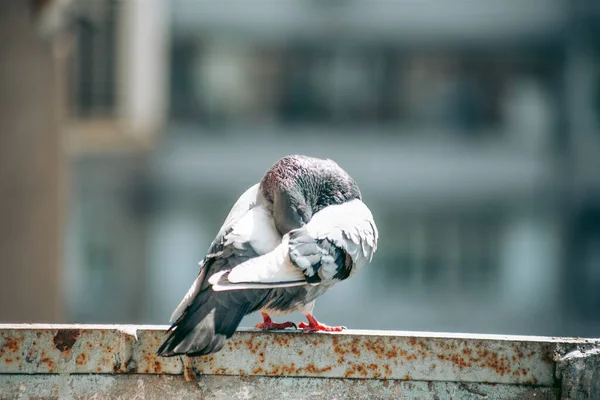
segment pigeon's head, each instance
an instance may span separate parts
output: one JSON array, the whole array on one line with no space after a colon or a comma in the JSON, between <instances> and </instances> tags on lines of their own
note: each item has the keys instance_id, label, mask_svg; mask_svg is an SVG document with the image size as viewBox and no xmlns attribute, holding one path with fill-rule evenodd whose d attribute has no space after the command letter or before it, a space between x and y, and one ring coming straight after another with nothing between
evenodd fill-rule
<instances>
[{"instance_id":1,"label":"pigeon's head","mask_svg":"<svg viewBox=\"0 0 600 400\"><path fill-rule=\"evenodd\" d=\"M272 212L276 227L282 235L307 223L315 213L330 205L341 204L353 199L361 199L361 194L357 184L338 164L333 161L298 155L284 157L275 163L267 172L260 183L260 189Z\"/></svg>"}]
</instances>

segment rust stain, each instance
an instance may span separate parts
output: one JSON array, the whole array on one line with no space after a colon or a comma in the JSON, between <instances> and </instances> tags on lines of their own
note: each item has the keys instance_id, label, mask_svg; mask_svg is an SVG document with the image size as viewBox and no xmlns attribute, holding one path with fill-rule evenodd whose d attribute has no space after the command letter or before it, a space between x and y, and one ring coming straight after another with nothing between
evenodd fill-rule
<instances>
[{"instance_id":1,"label":"rust stain","mask_svg":"<svg viewBox=\"0 0 600 400\"><path fill-rule=\"evenodd\" d=\"M278 376L280 375L279 371L279 367L273 364L271 364L272 369L270 371L266 371L265 374L267 375L274 376Z\"/></svg>"},{"instance_id":2,"label":"rust stain","mask_svg":"<svg viewBox=\"0 0 600 400\"><path fill-rule=\"evenodd\" d=\"M161 363L158 361L154 361L154 372L157 373L161 373L163 369Z\"/></svg>"},{"instance_id":3,"label":"rust stain","mask_svg":"<svg viewBox=\"0 0 600 400\"><path fill-rule=\"evenodd\" d=\"M184 378L186 382L192 382L196 381L196 374L191 366L188 362L184 362ZM204 371L200 371L201 375Z\"/></svg>"},{"instance_id":4,"label":"rust stain","mask_svg":"<svg viewBox=\"0 0 600 400\"><path fill-rule=\"evenodd\" d=\"M367 350L368 351L373 354L379 359L385 358L384 357L386 353L386 348L384 344L383 344L381 340L376 340L374 341L367 341L364 346ZM360 355L360 352L357 354Z\"/></svg>"},{"instance_id":5,"label":"rust stain","mask_svg":"<svg viewBox=\"0 0 600 400\"><path fill-rule=\"evenodd\" d=\"M281 371L283 376L286 376L293 375L296 369L295 368L295 363L292 363L288 366L282 366Z\"/></svg>"},{"instance_id":6,"label":"rust stain","mask_svg":"<svg viewBox=\"0 0 600 400\"><path fill-rule=\"evenodd\" d=\"M23 339L21 338L6 337L4 345L0 348L0 357L7 353L16 353L19 351L20 347L20 343L21 343Z\"/></svg>"},{"instance_id":7,"label":"rust stain","mask_svg":"<svg viewBox=\"0 0 600 400\"><path fill-rule=\"evenodd\" d=\"M359 357L361 354L359 347L360 342L358 338L353 338L350 345L351 347L351 353L357 357Z\"/></svg>"},{"instance_id":8,"label":"rust stain","mask_svg":"<svg viewBox=\"0 0 600 400\"><path fill-rule=\"evenodd\" d=\"M350 369L348 369L344 375L347 378L354 376L358 376L365 377L367 376L367 370L363 365L359 364L351 364Z\"/></svg>"},{"instance_id":9,"label":"rust stain","mask_svg":"<svg viewBox=\"0 0 600 400\"><path fill-rule=\"evenodd\" d=\"M252 373L256 375L260 375L264 374L264 371L262 367L255 367L252 371Z\"/></svg>"},{"instance_id":10,"label":"rust stain","mask_svg":"<svg viewBox=\"0 0 600 400\"><path fill-rule=\"evenodd\" d=\"M258 358L259 363L264 363L265 359L264 351L263 353L262 350L259 354L259 360Z\"/></svg>"},{"instance_id":11,"label":"rust stain","mask_svg":"<svg viewBox=\"0 0 600 400\"><path fill-rule=\"evenodd\" d=\"M295 376L299 374L304 368L296 368L296 364L292 363L288 365L276 365L271 362L269 370L259 366L253 368L251 373L255 375L278 376ZM319 373L325 371L331 370L331 367L327 367L319 369L310 364L306 369L306 370L313 373ZM239 374L246 375L243 371Z\"/></svg>"},{"instance_id":12,"label":"rust stain","mask_svg":"<svg viewBox=\"0 0 600 400\"><path fill-rule=\"evenodd\" d=\"M470 367L470 364L467 364L467 363L464 358L457 354L454 354L451 358L452 364L461 368L465 368Z\"/></svg>"},{"instance_id":13,"label":"rust stain","mask_svg":"<svg viewBox=\"0 0 600 400\"><path fill-rule=\"evenodd\" d=\"M508 353L491 351L481 342L465 347L465 343L456 343L436 343L436 347L443 351L434 355L438 360L450 363L453 367L462 369L469 368L486 368L490 369L499 376L511 375L515 377L528 376L530 370L525 368L521 368L520 361L537 355L535 351L526 350L517 343L512 346L512 351ZM414 355L408 355L404 358L408 361L414 360ZM415 347L420 344L415 340Z\"/></svg>"},{"instance_id":14,"label":"rust stain","mask_svg":"<svg viewBox=\"0 0 600 400\"><path fill-rule=\"evenodd\" d=\"M290 336L288 335L278 334L274 334L273 336L272 334L272 339L273 343L283 348L283 347L288 348L290 347Z\"/></svg>"},{"instance_id":15,"label":"rust stain","mask_svg":"<svg viewBox=\"0 0 600 400\"><path fill-rule=\"evenodd\" d=\"M384 365L383 367L385 371L385 376L387 377L391 377L392 375L392 370L390 366L388 365Z\"/></svg>"},{"instance_id":16,"label":"rust stain","mask_svg":"<svg viewBox=\"0 0 600 400\"><path fill-rule=\"evenodd\" d=\"M525 356L523 352L518 348L515 348L515 350L516 354L519 359L523 359Z\"/></svg>"},{"instance_id":17,"label":"rust stain","mask_svg":"<svg viewBox=\"0 0 600 400\"><path fill-rule=\"evenodd\" d=\"M63 352L70 351L77 339L81 334L80 330L58 330L53 339L54 346L60 351Z\"/></svg>"},{"instance_id":18,"label":"rust stain","mask_svg":"<svg viewBox=\"0 0 600 400\"><path fill-rule=\"evenodd\" d=\"M397 358L398 356L398 350L396 346L393 346L392 348L388 350L385 354L386 358L391 359Z\"/></svg>"},{"instance_id":19,"label":"rust stain","mask_svg":"<svg viewBox=\"0 0 600 400\"><path fill-rule=\"evenodd\" d=\"M17 352L19 349L19 342L21 341L11 337L7 337L4 344L2 348L2 352L7 350L11 352Z\"/></svg>"},{"instance_id":20,"label":"rust stain","mask_svg":"<svg viewBox=\"0 0 600 400\"><path fill-rule=\"evenodd\" d=\"M542 361L550 365L554 363L553 356L554 358L554 351L550 345L544 345L542 349Z\"/></svg>"},{"instance_id":21,"label":"rust stain","mask_svg":"<svg viewBox=\"0 0 600 400\"><path fill-rule=\"evenodd\" d=\"M356 357L360 357L361 353L360 346L360 340L357 338L353 338L350 340L344 340L340 341L338 337L334 336L332 339L334 353L341 357L347 354L352 354ZM368 342L363 345L368 349L370 345Z\"/></svg>"},{"instance_id":22,"label":"rust stain","mask_svg":"<svg viewBox=\"0 0 600 400\"><path fill-rule=\"evenodd\" d=\"M507 362L507 358L503 356L499 356L496 352L492 352L481 364L482 367L486 367L491 369L495 371L498 375L503 376L511 371L509 367Z\"/></svg>"},{"instance_id":23,"label":"rust stain","mask_svg":"<svg viewBox=\"0 0 600 400\"><path fill-rule=\"evenodd\" d=\"M337 336L333 336L332 338L332 342L334 353L341 355L347 354L344 348L339 345L339 339Z\"/></svg>"},{"instance_id":24,"label":"rust stain","mask_svg":"<svg viewBox=\"0 0 600 400\"><path fill-rule=\"evenodd\" d=\"M81 352L83 353L78 354L76 358L76 365L81 366L87 363L88 361L88 357L86 353L85 352Z\"/></svg>"},{"instance_id":25,"label":"rust stain","mask_svg":"<svg viewBox=\"0 0 600 400\"><path fill-rule=\"evenodd\" d=\"M252 354L256 354L257 348L260 346L255 344L252 336L251 338L245 341L245 344L248 349Z\"/></svg>"},{"instance_id":26,"label":"rust stain","mask_svg":"<svg viewBox=\"0 0 600 400\"><path fill-rule=\"evenodd\" d=\"M156 372L160 373L162 370L162 366L160 363L153 354L148 354L147 352L143 352L142 354L143 362L147 367L146 368L146 372Z\"/></svg>"},{"instance_id":27,"label":"rust stain","mask_svg":"<svg viewBox=\"0 0 600 400\"><path fill-rule=\"evenodd\" d=\"M44 357L40 359L40 364L46 364L49 372L54 372L56 366L55 362L51 359L47 357Z\"/></svg>"},{"instance_id":28,"label":"rust stain","mask_svg":"<svg viewBox=\"0 0 600 400\"><path fill-rule=\"evenodd\" d=\"M305 368L306 371L311 374L320 374L324 372L331 371L332 369L332 367L331 366L327 366L322 368L318 368L314 365L315 364L309 363Z\"/></svg>"}]
</instances>

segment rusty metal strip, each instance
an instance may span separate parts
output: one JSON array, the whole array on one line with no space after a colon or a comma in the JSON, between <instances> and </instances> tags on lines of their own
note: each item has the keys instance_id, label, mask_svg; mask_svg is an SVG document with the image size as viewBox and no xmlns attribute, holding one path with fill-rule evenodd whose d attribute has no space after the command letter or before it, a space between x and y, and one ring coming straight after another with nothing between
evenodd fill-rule
<instances>
[{"instance_id":1,"label":"rusty metal strip","mask_svg":"<svg viewBox=\"0 0 600 400\"><path fill-rule=\"evenodd\" d=\"M405 332L363 331L345 331L339 334L306 334L299 332L262 332L254 330L242 330L236 333L221 352L213 355L191 359L184 357L163 358L156 356L156 350L164 338L164 327L124 326L39 325L0 325L0 373L8 374L79 373L119 374L126 373L149 374L182 374L186 361L197 373L211 375L274 376L411 380L420 381L475 382L545 386L554 386L554 356L575 349L591 348L599 344L600 340L559 338L481 335L458 335Z\"/></svg>"}]
</instances>

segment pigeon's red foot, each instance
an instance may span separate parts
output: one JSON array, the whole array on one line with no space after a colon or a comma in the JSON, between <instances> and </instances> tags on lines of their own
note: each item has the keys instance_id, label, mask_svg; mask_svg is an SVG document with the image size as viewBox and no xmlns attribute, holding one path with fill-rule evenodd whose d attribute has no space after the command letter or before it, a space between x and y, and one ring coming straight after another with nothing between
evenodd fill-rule
<instances>
[{"instance_id":1,"label":"pigeon's red foot","mask_svg":"<svg viewBox=\"0 0 600 400\"><path fill-rule=\"evenodd\" d=\"M269 315L264 313L261 313L264 321L255 325L256 328L264 330L284 329L287 328L297 328L296 324L290 321L282 323L274 323L271 319Z\"/></svg>"},{"instance_id":2,"label":"pigeon's red foot","mask_svg":"<svg viewBox=\"0 0 600 400\"><path fill-rule=\"evenodd\" d=\"M298 328L302 329L306 332L315 332L319 331L326 332L340 332L347 328L343 326L329 326L322 324L315 319L312 315L308 314L306 316L309 322L308 324L301 322L298 324Z\"/></svg>"}]
</instances>

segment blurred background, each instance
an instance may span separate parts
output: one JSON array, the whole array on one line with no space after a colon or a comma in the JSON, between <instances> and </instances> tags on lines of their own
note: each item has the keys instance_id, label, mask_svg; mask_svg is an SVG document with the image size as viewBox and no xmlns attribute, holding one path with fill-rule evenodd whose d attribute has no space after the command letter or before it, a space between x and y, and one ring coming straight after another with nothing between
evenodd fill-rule
<instances>
[{"instance_id":1,"label":"blurred background","mask_svg":"<svg viewBox=\"0 0 600 400\"><path fill-rule=\"evenodd\" d=\"M337 286L317 301L316 316L325 323L346 325L351 328L600 337L600 4L592 0L480 1L253 0L251 7L241 1L147 0L7 0L0 5L0 322L165 323L198 272L199 263L234 201L281 156L297 153L334 159L356 179L380 229L380 245L372 265L354 279ZM245 318L244 327L259 322L254 314Z\"/></svg>"}]
</instances>

